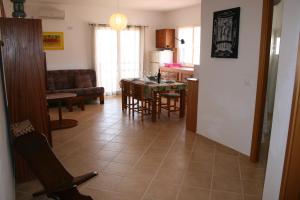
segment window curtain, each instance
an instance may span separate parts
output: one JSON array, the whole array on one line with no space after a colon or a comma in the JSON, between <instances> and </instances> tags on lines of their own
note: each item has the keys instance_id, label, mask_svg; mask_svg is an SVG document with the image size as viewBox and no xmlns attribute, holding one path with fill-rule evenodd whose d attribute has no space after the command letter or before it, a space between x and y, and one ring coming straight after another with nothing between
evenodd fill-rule
<instances>
[{"instance_id":1,"label":"window curtain","mask_svg":"<svg viewBox=\"0 0 300 200\"><path fill-rule=\"evenodd\" d=\"M94 64L97 77L97 85L105 88L105 95L114 95L120 93L120 87L119 83L121 79L125 78L129 78L140 77L143 71L144 53L144 33L145 35L144 27L129 27L121 31L115 31L109 27L103 26L94 26Z\"/></svg>"}]
</instances>

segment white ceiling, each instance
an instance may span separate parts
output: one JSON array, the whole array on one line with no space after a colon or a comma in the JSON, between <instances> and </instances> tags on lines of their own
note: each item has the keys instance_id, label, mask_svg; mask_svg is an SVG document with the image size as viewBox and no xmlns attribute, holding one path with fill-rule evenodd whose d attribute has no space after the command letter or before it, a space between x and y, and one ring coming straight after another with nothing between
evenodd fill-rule
<instances>
[{"instance_id":1,"label":"white ceiling","mask_svg":"<svg viewBox=\"0 0 300 200\"><path fill-rule=\"evenodd\" d=\"M119 0L120 8L123 8L139 10L160 11L168 11L186 7L195 5L201 3L201 0ZM32 3L42 3L67 4L88 5L110 6L112 6L116 7L117 5L117 0L28 0L25 2Z\"/></svg>"}]
</instances>

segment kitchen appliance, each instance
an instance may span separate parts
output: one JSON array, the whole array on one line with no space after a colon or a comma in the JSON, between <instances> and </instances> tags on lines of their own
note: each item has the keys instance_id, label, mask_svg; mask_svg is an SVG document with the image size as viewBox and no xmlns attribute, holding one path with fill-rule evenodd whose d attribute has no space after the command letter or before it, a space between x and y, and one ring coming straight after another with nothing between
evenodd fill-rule
<instances>
[{"instance_id":1,"label":"kitchen appliance","mask_svg":"<svg viewBox=\"0 0 300 200\"><path fill-rule=\"evenodd\" d=\"M154 74L158 73L158 71L159 67L163 66L168 63L173 63L173 51L169 50L154 50L156 51L151 51L150 56L150 62L149 73Z\"/></svg>"}]
</instances>

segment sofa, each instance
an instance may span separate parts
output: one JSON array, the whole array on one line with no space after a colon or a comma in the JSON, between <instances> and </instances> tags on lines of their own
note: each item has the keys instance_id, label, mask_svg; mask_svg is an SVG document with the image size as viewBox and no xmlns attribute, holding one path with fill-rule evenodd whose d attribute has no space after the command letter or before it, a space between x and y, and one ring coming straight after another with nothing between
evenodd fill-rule
<instances>
[{"instance_id":1,"label":"sofa","mask_svg":"<svg viewBox=\"0 0 300 200\"><path fill-rule=\"evenodd\" d=\"M76 93L78 98L89 99L95 99L99 98L100 104L104 104L104 87L96 87L96 74L94 70L90 69L73 69L69 70L55 70L47 71L46 77L47 83L47 94L56 93Z\"/></svg>"}]
</instances>

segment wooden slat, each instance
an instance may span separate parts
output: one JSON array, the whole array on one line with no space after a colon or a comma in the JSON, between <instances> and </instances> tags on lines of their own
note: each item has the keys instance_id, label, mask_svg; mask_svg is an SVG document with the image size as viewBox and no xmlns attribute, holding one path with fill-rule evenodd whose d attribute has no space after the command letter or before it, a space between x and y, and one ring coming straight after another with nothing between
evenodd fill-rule
<instances>
[{"instance_id":1,"label":"wooden slat","mask_svg":"<svg viewBox=\"0 0 300 200\"><path fill-rule=\"evenodd\" d=\"M1 33L4 44L3 49L3 59L9 109L10 119L11 123L18 122L27 119L31 121L36 130L46 135L51 142L51 138L48 129L48 118L46 100L44 58L42 48L42 31L41 20L32 19L0 18ZM29 178L30 174L24 162L17 156L16 163L16 175L18 180L25 180Z\"/></svg>"}]
</instances>

